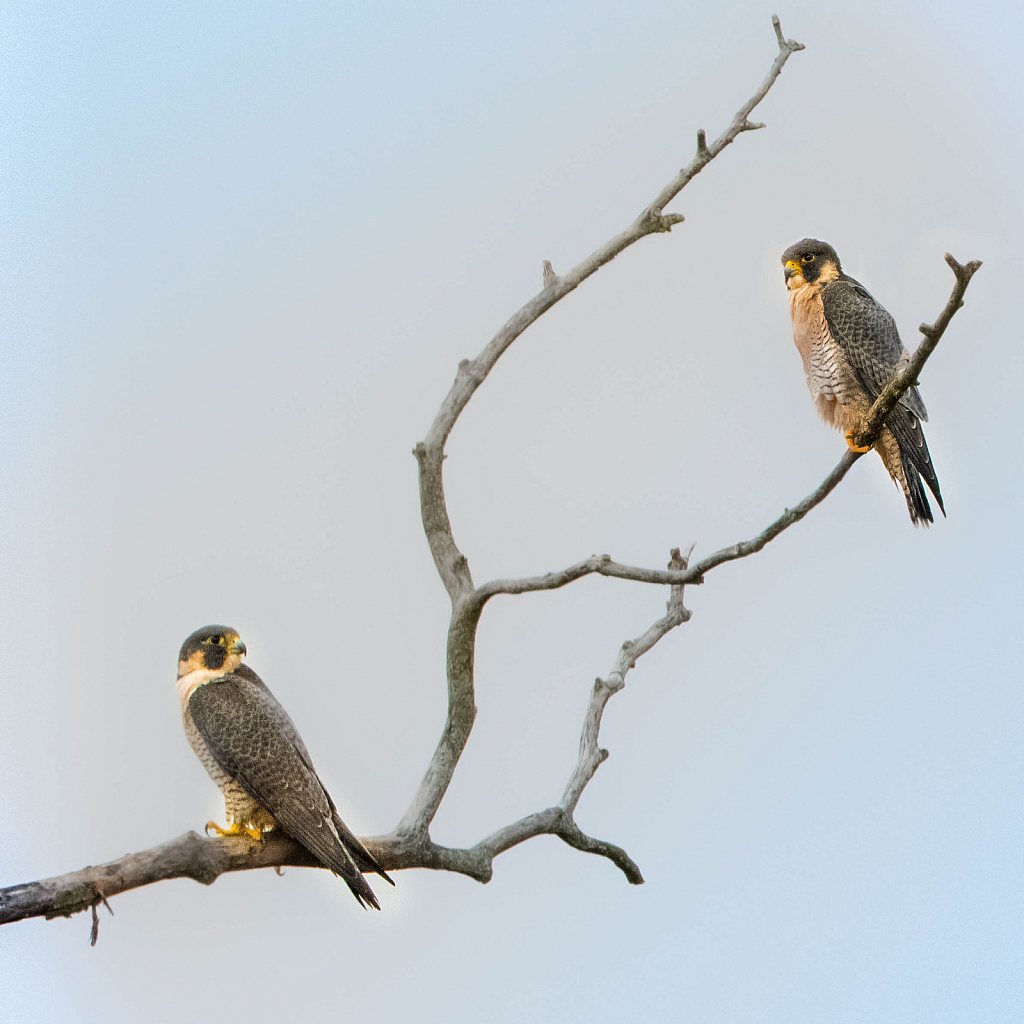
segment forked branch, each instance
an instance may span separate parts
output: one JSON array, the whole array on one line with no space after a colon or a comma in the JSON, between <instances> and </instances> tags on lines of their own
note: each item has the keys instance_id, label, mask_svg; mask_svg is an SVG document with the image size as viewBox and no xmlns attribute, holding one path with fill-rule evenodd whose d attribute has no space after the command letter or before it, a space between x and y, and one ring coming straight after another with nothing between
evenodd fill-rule
<instances>
[{"instance_id":1,"label":"forked branch","mask_svg":"<svg viewBox=\"0 0 1024 1024\"><path fill-rule=\"evenodd\" d=\"M804 47L784 37L777 18L772 18L780 51L764 81L721 136L709 145L703 130L698 133L696 155L628 227L561 278L545 262L543 289L506 323L475 359L461 362L456 379L423 443L417 446L423 526L436 566L453 604L447 651L449 706L444 732L414 800L393 833L363 840L385 869L428 868L459 872L481 881L490 880L495 856L536 835L554 834L573 848L607 857L635 884L644 881L637 866L621 847L584 835L573 818L582 793L608 754L598 743L602 716L609 699L621 689L638 659L691 615L683 603L683 585L702 583L706 574L719 565L754 554L821 502L837 485L860 455L849 451L819 487L754 538L725 548L690 566L689 557L674 549L667 570L644 569L615 562L607 555L594 556L558 572L519 580L497 580L475 588L467 561L455 543L446 508L442 472L445 442L464 407L510 344L543 313L621 251L648 234L666 231L684 218L662 210L692 178L742 132L764 127L748 117L767 93L791 54ZM432 842L428 831L467 742L476 712L473 677L475 636L482 610L490 598L559 588L592 574L670 587L666 613L639 637L622 645L606 678L596 680L583 722L578 761L558 804L503 827L466 850L444 847ZM163 879L187 877L208 885L225 872L290 865L320 866L305 849L280 832L273 832L257 847L242 838L206 839L191 832L154 848L75 873L0 890L0 924L35 916L61 917L92 908L94 942L98 923L96 908L116 894ZM925 338L905 367L895 374L865 418L855 441L862 446L874 441L887 414L913 383L963 300L967 286L981 263L960 264L946 255L957 280L951 298L934 324L920 327Z\"/></svg>"},{"instance_id":2,"label":"forked branch","mask_svg":"<svg viewBox=\"0 0 1024 1024\"><path fill-rule=\"evenodd\" d=\"M557 834L570 843L564 830L576 827L572 817L581 794L609 753L598 745L601 719L607 701L625 685L625 676L638 659L670 631L690 618L690 612L682 605L683 585L704 583L705 575L720 565L755 554L792 525L801 520L836 488L862 453L847 451L833 470L813 492L785 512L754 538L720 549L694 565L688 565L690 552L683 556L675 549L667 571L634 567L615 562L608 555L592 556L563 570L516 580L497 580L481 585L459 607L472 610L472 622L477 623L484 604L496 595L516 595L560 588L592 574L672 587L666 615L651 626L639 639L623 644L610 675L595 682L585 718L578 765L558 806L520 820L464 853L490 856L537 834ZM876 439L885 415L917 380L918 375L963 301L969 281L981 264L977 260L962 266L947 253L946 260L957 278L950 299L934 324L920 327L925 337L904 368L897 371L868 412L861 431L869 444ZM592 845L576 847L603 854L617 864L631 882L642 881L638 868L621 848L591 840ZM418 835L425 845L433 845L429 839L430 809L413 805L407 836ZM457 856L461 852L445 850L446 856ZM467 685L472 686L471 665ZM491 877L489 861L485 877Z\"/></svg>"},{"instance_id":3,"label":"forked branch","mask_svg":"<svg viewBox=\"0 0 1024 1024\"><path fill-rule=\"evenodd\" d=\"M703 129L698 134L697 153L626 228L561 277L546 260L543 265L543 289L509 319L474 360L461 360L455 380L423 442L415 447L420 473L421 511L424 528L438 572L453 603L468 597L473 585L466 560L455 543L445 505L442 470L445 443L459 416L503 353L532 323L599 269L637 241L651 234L665 232L684 219L680 214L663 214L664 207L706 166L743 132L764 126L749 122L749 115L765 97L791 55L804 48L802 44L784 38L778 18L772 16L779 52L763 82L721 135L708 147Z\"/></svg>"},{"instance_id":4,"label":"forked branch","mask_svg":"<svg viewBox=\"0 0 1024 1024\"><path fill-rule=\"evenodd\" d=\"M599 745L600 722L608 699L623 688L628 672L664 635L691 617L683 602L683 584L702 582L705 574L719 565L754 554L824 499L861 455L850 450L815 491L753 539L721 550L687 568L688 557L674 551L667 571L638 569L613 563L607 556L595 557L563 571L520 581L500 581L482 586L473 605L477 617L487 598L499 594L520 594L564 585L612 566L604 575L671 586L667 613L638 638L622 646L607 677L595 681L582 730L579 759L559 804L503 827L468 849L452 849L433 843L425 830L364 839L365 844L387 870L416 867L455 871L486 883L491 878L495 856L528 839L541 834L557 835L574 848L606 857L622 870L632 884L643 882L639 868L621 847L584 835L572 818L581 794L609 753ZM223 873L265 867L320 866L305 849L280 832L270 833L259 847L242 838L204 838L192 832L159 846L96 867L0 890L0 924L38 916L55 917L93 910L92 941L97 934L96 908L117 894L158 881L186 877L208 885ZM897 374L864 419L869 423L889 393L895 403L912 384L957 310L962 306L966 287L980 263L961 265L946 257L958 279L949 303L934 324L921 327L925 338L907 366L915 372Z\"/></svg>"},{"instance_id":5,"label":"forked branch","mask_svg":"<svg viewBox=\"0 0 1024 1024\"><path fill-rule=\"evenodd\" d=\"M474 359L462 359L455 379L425 438L413 451L418 461L422 522L435 565L452 603L452 614L447 646L448 714L443 733L420 787L394 834L426 842L429 826L443 798L469 736L476 715L473 672L475 633L484 602L499 590L475 591L468 562L455 541L446 506L443 477L444 447L452 429L474 393L512 343L544 313L622 251L648 235L668 231L683 219L681 215L663 213L665 207L700 171L743 132L762 126L749 122L749 115L768 93L790 56L804 46L784 37L777 17L772 17L779 51L766 77L750 99L740 109L724 132L709 146L703 131L699 132L697 152L689 164L672 179L630 225L564 275L558 276L548 262L543 265L543 290L519 309ZM581 575L604 571L597 567L581 571ZM660 578L649 582L673 583L677 580ZM614 575L610 560L603 574Z\"/></svg>"},{"instance_id":6,"label":"forked branch","mask_svg":"<svg viewBox=\"0 0 1024 1024\"><path fill-rule=\"evenodd\" d=\"M963 306L965 293L973 276L982 265L981 261L970 261L964 265L960 264L947 252L944 258L955 275L956 283L950 298L942 312L933 324L921 324L919 328L924 337L914 354L887 384L851 439L854 445L866 448L875 442L886 418L909 388L917 384L919 374L925 363L934 350L955 313Z\"/></svg>"},{"instance_id":7,"label":"forked branch","mask_svg":"<svg viewBox=\"0 0 1024 1024\"><path fill-rule=\"evenodd\" d=\"M493 857L535 834L555 834L575 848L605 856L618 865L632 882L642 881L638 868L620 848L584 835L572 818L580 794L606 755L596 743L602 713L608 698L619 689L636 659L690 614L682 606L685 561L675 553L668 573L623 566L606 557L593 558L562 573L536 581L492 583L476 591L466 558L455 543L446 506L442 470L446 440L470 398L514 340L544 313L610 260L644 236L668 231L685 218L663 210L685 185L743 132L761 127L748 117L769 91L789 57L803 46L784 37L777 17L772 17L779 51L765 79L722 134L709 146L701 129L694 157L641 212L633 223L561 277L547 261L543 265L543 289L508 321L474 360L462 360L455 380L423 442L416 446L423 526L436 567L453 605L447 647L448 713L442 737L414 799L393 833L365 842L385 868L424 867L459 871L485 882L491 875ZM476 715L473 672L476 630L483 607L492 595L558 587L592 572L672 587L667 614L641 637L623 647L607 679L596 683L581 738L580 759L560 804L501 829L466 851L444 848L432 842L428 831L467 741ZM94 868L0 891L0 923L41 915L64 916L95 906L120 892L167 878L190 877L207 885L224 872L270 866L313 863L307 852L283 834L273 833L256 849L234 838L205 839L191 832L161 846Z\"/></svg>"}]
</instances>

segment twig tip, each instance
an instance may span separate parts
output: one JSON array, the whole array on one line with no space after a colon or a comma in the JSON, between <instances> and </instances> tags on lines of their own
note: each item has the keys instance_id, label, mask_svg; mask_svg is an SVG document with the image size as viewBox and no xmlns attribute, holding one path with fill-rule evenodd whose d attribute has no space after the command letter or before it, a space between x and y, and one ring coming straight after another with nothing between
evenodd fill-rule
<instances>
[{"instance_id":1,"label":"twig tip","mask_svg":"<svg viewBox=\"0 0 1024 1024\"><path fill-rule=\"evenodd\" d=\"M793 40L787 40L783 34L780 21L778 16L773 14L772 21L780 51L787 51L794 52L805 49L804 45Z\"/></svg>"}]
</instances>

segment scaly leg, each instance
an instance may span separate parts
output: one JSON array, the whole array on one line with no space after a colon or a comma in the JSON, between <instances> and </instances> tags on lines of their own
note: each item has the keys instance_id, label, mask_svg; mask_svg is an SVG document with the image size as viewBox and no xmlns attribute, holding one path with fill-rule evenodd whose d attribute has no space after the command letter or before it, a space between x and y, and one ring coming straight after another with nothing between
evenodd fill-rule
<instances>
[{"instance_id":1,"label":"scaly leg","mask_svg":"<svg viewBox=\"0 0 1024 1024\"><path fill-rule=\"evenodd\" d=\"M854 444L852 439L853 435L853 430L846 432L844 436L850 450L859 453L865 453L871 450L871 446L866 446L862 447Z\"/></svg>"},{"instance_id":2,"label":"scaly leg","mask_svg":"<svg viewBox=\"0 0 1024 1024\"><path fill-rule=\"evenodd\" d=\"M206 823L205 830L208 834L212 830L220 837L229 837L244 834L248 836L254 843L262 843L263 839L263 831L253 826L243 824L237 821L232 821L229 825L227 829L223 829L211 820Z\"/></svg>"}]
</instances>

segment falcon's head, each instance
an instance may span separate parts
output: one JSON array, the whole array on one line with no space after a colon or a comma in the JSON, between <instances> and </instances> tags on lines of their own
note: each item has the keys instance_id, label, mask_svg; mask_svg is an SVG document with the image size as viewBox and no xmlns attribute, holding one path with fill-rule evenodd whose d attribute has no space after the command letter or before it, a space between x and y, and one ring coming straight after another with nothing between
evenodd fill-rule
<instances>
[{"instance_id":1,"label":"falcon's head","mask_svg":"<svg viewBox=\"0 0 1024 1024\"><path fill-rule=\"evenodd\" d=\"M195 631L184 641L179 654L178 678L188 673L200 669L219 671L225 674L235 671L241 665L241 658L247 650L237 631L229 627L221 625L210 625Z\"/></svg>"},{"instance_id":2,"label":"falcon's head","mask_svg":"<svg viewBox=\"0 0 1024 1024\"><path fill-rule=\"evenodd\" d=\"M806 238L791 246L782 254L781 261L783 265L787 287L791 290L801 287L805 284L811 284L820 279L835 280L842 273L839 257L833 248L825 242L810 238Z\"/></svg>"}]
</instances>

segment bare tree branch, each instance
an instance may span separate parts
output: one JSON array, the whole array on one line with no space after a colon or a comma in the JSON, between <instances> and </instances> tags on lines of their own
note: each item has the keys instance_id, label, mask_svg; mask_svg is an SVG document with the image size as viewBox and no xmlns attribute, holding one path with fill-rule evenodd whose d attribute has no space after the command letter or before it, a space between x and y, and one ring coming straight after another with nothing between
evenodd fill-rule
<instances>
[{"instance_id":1,"label":"bare tree branch","mask_svg":"<svg viewBox=\"0 0 1024 1024\"><path fill-rule=\"evenodd\" d=\"M802 519L812 509L827 497L863 453L848 450L837 465L817 489L792 508L785 509L782 515L754 538L717 551L692 567L681 571L663 571L625 565L613 561L609 555L596 555L565 569L540 576L513 580L495 580L478 587L476 594L486 600L497 594L519 594L560 588L588 575L596 574L647 583L674 585L703 583L704 574L719 565L754 554L789 527ZM935 349L955 313L963 306L966 290L973 276L982 265L980 260L961 265L947 252L945 259L957 279L947 305L933 324L921 324L919 329L925 337L913 354L890 379L851 438L856 447L869 447L876 440L885 419L909 388L918 384L918 377L925 363Z\"/></svg>"},{"instance_id":2,"label":"bare tree branch","mask_svg":"<svg viewBox=\"0 0 1024 1024\"><path fill-rule=\"evenodd\" d=\"M696 155L627 228L561 277L546 260L543 266L543 289L508 321L474 360L462 360L455 380L423 442L416 446L423 526L435 565L453 606L447 641L448 715L441 738L414 799L393 833L365 841L384 868L425 867L457 871L486 882L491 876L494 856L540 833L557 835L574 848L609 858L635 883L643 882L638 868L621 848L584 835L572 817L581 792L607 754L597 746L601 715L609 697L623 687L626 673L665 633L690 617L682 602L684 560L675 551L669 572L637 569L596 557L560 573L532 581L498 581L476 591L466 559L455 542L444 498L443 467L445 442L467 403L507 348L535 320L609 261L644 236L671 230L684 216L662 211L687 183L742 133L763 126L749 121L749 115L771 88L789 57L803 46L783 36L777 16L773 20L779 52L762 84L710 147L703 130L698 132ZM469 850L448 849L431 842L428 828L443 798L469 736L476 714L473 671L476 630L482 609L492 595L558 587L593 572L673 587L667 614L638 639L623 646L607 679L595 684L581 739L579 761L559 806L528 816L494 833ZM236 838L207 839L192 832L157 847L97 867L0 891L0 923L36 916L61 916L92 908L94 942L97 934L96 906L111 896L159 880L186 876L207 885L224 872L270 866L316 864L307 852L283 834L274 831L258 847Z\"/></svg>"},{"instance_id":3,"label":"bare tree branch","mask_svg":"<svg viewBox=\"0 0 1024 1024\"><path fill-rule=\"evenodd\" d=\"M476 712L474 692L473 665L476 626L487 596L475 592L467 559L456 544L446 506L443 478L444 448L449 435L462 411L505 351L525 329L601 267L638 240L651 234L670 230L683 216L663 213L663 209L707 163L723 151L742 132L763 126L750 123L749 115L769 91L789 57L804 46L784 37L777 17L772 16L779 51L765 79L751 98L741 107L726 130L708 147L703 131L699 132L697 155L662 190L631 224L563 276L556 275L549 262L544 262L544 289L517 311L473 360L462 359L454 382L426 436L413 450L418 462L422 521L435 565L453 606L447 646L448 714L443 733L419 789L394 834L424 838L447 789L472 728Z\"/></svg>"},{"instance_id":4,"label":"bare tree branch","mask_svg":"<svg viewBox=\"0 0 1024 1024\"><path fill-rule=\"evenodd\" d=\"M70 915L93 907L120 893L161 880L186 877L210 885L219 875L228 871L267 866L297 864L316 866L317 862L306 850L282 834L270 833L262 846L255 846L243 839L204 839L194 832L139 853L128 855L112 862L64 875L0 890L0 924L37 916L51 918Z\"/></svg>"},{"instance_id":5,"label":"bare tree branch","mask_svg":"<svg viewBox=\"0 0 1024 1024\"><path fill-rule=\"evenodd\" d=\"M386 870L418 867L459 872L486 883L493 875L493 858L518 844L543 833L557 836L573 848L606 857L619 867L633 885L644 881L638 867L621 847L589 837L580 830L573 816L583 791L609 754L599 746L600 723L608 700L624 687L626 676L640 657L692 614L683 605L683 585L701 583L706 573L719 565L755 553L817 505L838 485L860 454L848 451L820 487L754 538L722 549L689 568L687 556L674 549L667 571L623 565L602 554L557 572L519 580L496 580L475 589L467 562L455 543L445 504L442 471L446 438L474 392L515 338L547 309L621 251L647 234L668 230L684 218L661 210L685 185L742 132L762 127L747 120L791 55L803 46L784 39L777 18L773 18L780 51L761 87L710 147L701 129L694 158L628 228L561 278L545 260L543 291L516 313L474 361L465 360L424 442L417 446L423 525L440 576L451 598L453 611L448 636L449 715L439 745L414 800L394 833L363 840ZM484 606L492 596L556 589L592 573L672 588L665 615L638 638L623 644L606 679L596 679L583 723L578 761L558 804L501 828L469 849L447 848L431 841L428 829L450 782L475 719L473 668L476 629ZM222 873L266 867L321 866L305 849L281 832L271 832L259 846L243 838L205 838L191 832L160 846L79 872L0 890L0 924L35 916L66 916L90 908L92 915L91 942L98 936L97 906L116 894L157 881L185 877L210 885ZM946 255L958 282L946 307L933 325L921 325L926 340L887 386L865 418L855 442L864 447L875 439L885 416L913 383L963 300L968 283L980 264L975 262L962 266Z\"/></svg>"},{"instance_id":6,"label":"bare tree branch","mask_svg":"<svg viewBox=\"0 0 1024 1024\"><path fill-rule=\"evenodd\" d=\"M609 754L598 745L602 713L610 697L623 688L626 675L638 659L672 629L691 618L682 603L683 585L703 583L705 574L720 565L760 552L767 544L804 517L834 490L862 453L848 451L818 488L752 539L722 549L688 568L689 551L684 557L675 549L667 571L640 568L613 562L608 555L595 556L560 571L518 580L498 580L482 585L461 607L471 610L474 629L484 604L496 594L513 595L560 588L591 573L672 587L666 615L635 641L624 643L607 679L596 679L585 718L578 765L568 783L559 808L564 817L559 817L553 808L520 820L478 844L470 853L494 855L536 834L558 834L573 846L565 831L576 827L572 816L584 788ZM946 260L957 277L953 292L935 325L921 325L925 338L905 367L897 372L869 411L864 424L875 423L871 440L877 436L882 420L877 411L887 402L889 411L914 383L956 311L962 307L966 288L981 262L974 261L962 267L947 253ZM641 880L639 870L621 849L592 839L587 849L610 857L632 881ZM423 821L430 808L419 806L415 811ZM465 666L472 695L472 662ZM427 844L428 817L419 831ZM447 869L462 870L451 860ZM457 755L450 762L452 772L458 761ZM453 856L463 851L447 851Z\"/></svg>"},{"instance_id":7,"label":"bare tree branch","mask_svg":"<svg viewBox=\"0 0 1024 1024\"><path fill-rule=\"evenodd\" d=\"M608 699L623 688L628 670L667 633L691 617L683 602L683 584L703 582L703 575L720 564L754 554L822 501L838 484L861 454L849 450L819 487L753 539L723 549L687 569L688 556L674 549L668 571L639 569L612 562L605 556L596 556L560 572L524 580L487 583L462 604L467 616L460 629L473 635L484 603L495 594L517 594L563 586L591 573L672 586L666 614L637 639L623 645L606 679L596 679L584 720L578 762L559 805L525 817L491 834L469 849L446 848L432 842L426 829L396 830L392 834L362 840L384 869L425 868L458 872L485 883L492 878L494 857L526 840L544 834L556 835L575 849L604 856L618 866L633 885L643 881L639 868L622 848L584 835L572 818L581 794L609 753L598 746L601 720ZM259 846L241 837L208 839L191 832L163 844L100 866L0 890L0 925L42 915L48 919L88 910L92 912L91 942L98 936L97 906L115 895L168 878L189 878L208 885L223 873L267 867L295 866L322 867L305 849L281 832L270 832ZM880 423L877 412L887 400L890 410L916 379L963 300L969 280L981 265L977 260L962 266L947 254L946 260L958 278L948 304L933 325L921 325L925 338L905 367L894 376L865 417L865 424Z\"/></svg>"},{"instance_id":8,"label":"bare tree branch","mask_svg":"<svg viewBox=\"0 0 1024 1024\"><path fill-rule=\"evenodd\" d=\"M608 751L599 747L599 733L603 712L608 700L625 686L625 677L639 658L650 650L671 630L690 619L692 613L683 606L683 584L672 585L665 616L658 620L638 639L624 643L606 679L596 678L584 721L577 766L566 787L560 806L570 815L574 812L583 790L609 755ZM686 570L689 557L693 549L693 544L683 556L678 549L673 549L669 567L673 571Z\"/></svg>"},{"instance_id":9,"label":"bare tree branch","mask_svg":"<svg viewBox=\"0 0 1024 1024\"><path fill-rule=\"evenodd\" d=\"M926 361L934 350L955 313L963 306L965 293L973 276L982 265L981 261L971 261L964 265L960 264L947 252L944 257L956 277L956 284L949 300L939 317L930 325L922 323L919 328L924 337L914 354L887 384L850 440L858 447L868 447L876 441L886 418L909 388L918 383L918 376Z\"/></svg>"},{"instance_id":10,"label":"bare tree branch","mask_svg":"<svg viewBox=\"0 0 1024 1024\"><path fill-rule=\"evenodd\" d=\"M477 588L476 595L483 603L498 594L516 595L531 592L557 589L586 576L594 574L647 583L665 585L675 585L693 582L686 570L657 570L630 566L615 562L607 554L596 555L560 571L548 573L543 576L512 580L494 580Z\"/></svg>"},{"instance_id":11,"label":"bare tree branch","mask_svg":"<svg viewBox=\"0 0 1024 1024\"><path fill-rule=\"evenodd\" d=\"M764 126L748 122L749 114L764 99L791 55L804 48L802 44L784 38L777 16L772 19L780 51L764 80L751 98L741 107L726 130L708 148L703 130L699 131L697 155L661 191L628 228L604 244L564 276L556 275L549 261L544 262L543 289L512 316L474 360L462 359L454 382L426 436L414 451L420 467L421 509L424 527L436 567L453 602L466 596L473 586L466 560L455 544L445 504L442 476L443 448L456 420L500 357L524 330L601 267L638 240L651 234L668 231L683 220L682 214L663 215L663 208L711 161L743 132Z\"/></svg>"},{"instance_id":12,"label":"bare tree branch","mask_svg":"<svg viewBox=\"0 0 1024 1024\"><path fill-rule=\"evenodd\" d=\"M876 440L886 417L910 387L917 384L920 371L934 350L956 312L963 306L965 293L971 279L982 264L978 261L971 261L962 266L947 252L945 259L956 277L954 289L942 312L933 325L921 324L920 329L925 337L907 363L893 375L866 415L858 431L854 431L853 444L866 448ZM686 575L695 579L685 579L686 583L701 583L705 573L726 562L746 557L761 550L786 529L802 519L833 490L863 453L848 450L833 470L817 489L791 509L786 509L783 514L755 538L720 550L690 568Z\"/></svg>"}]
</instances>

